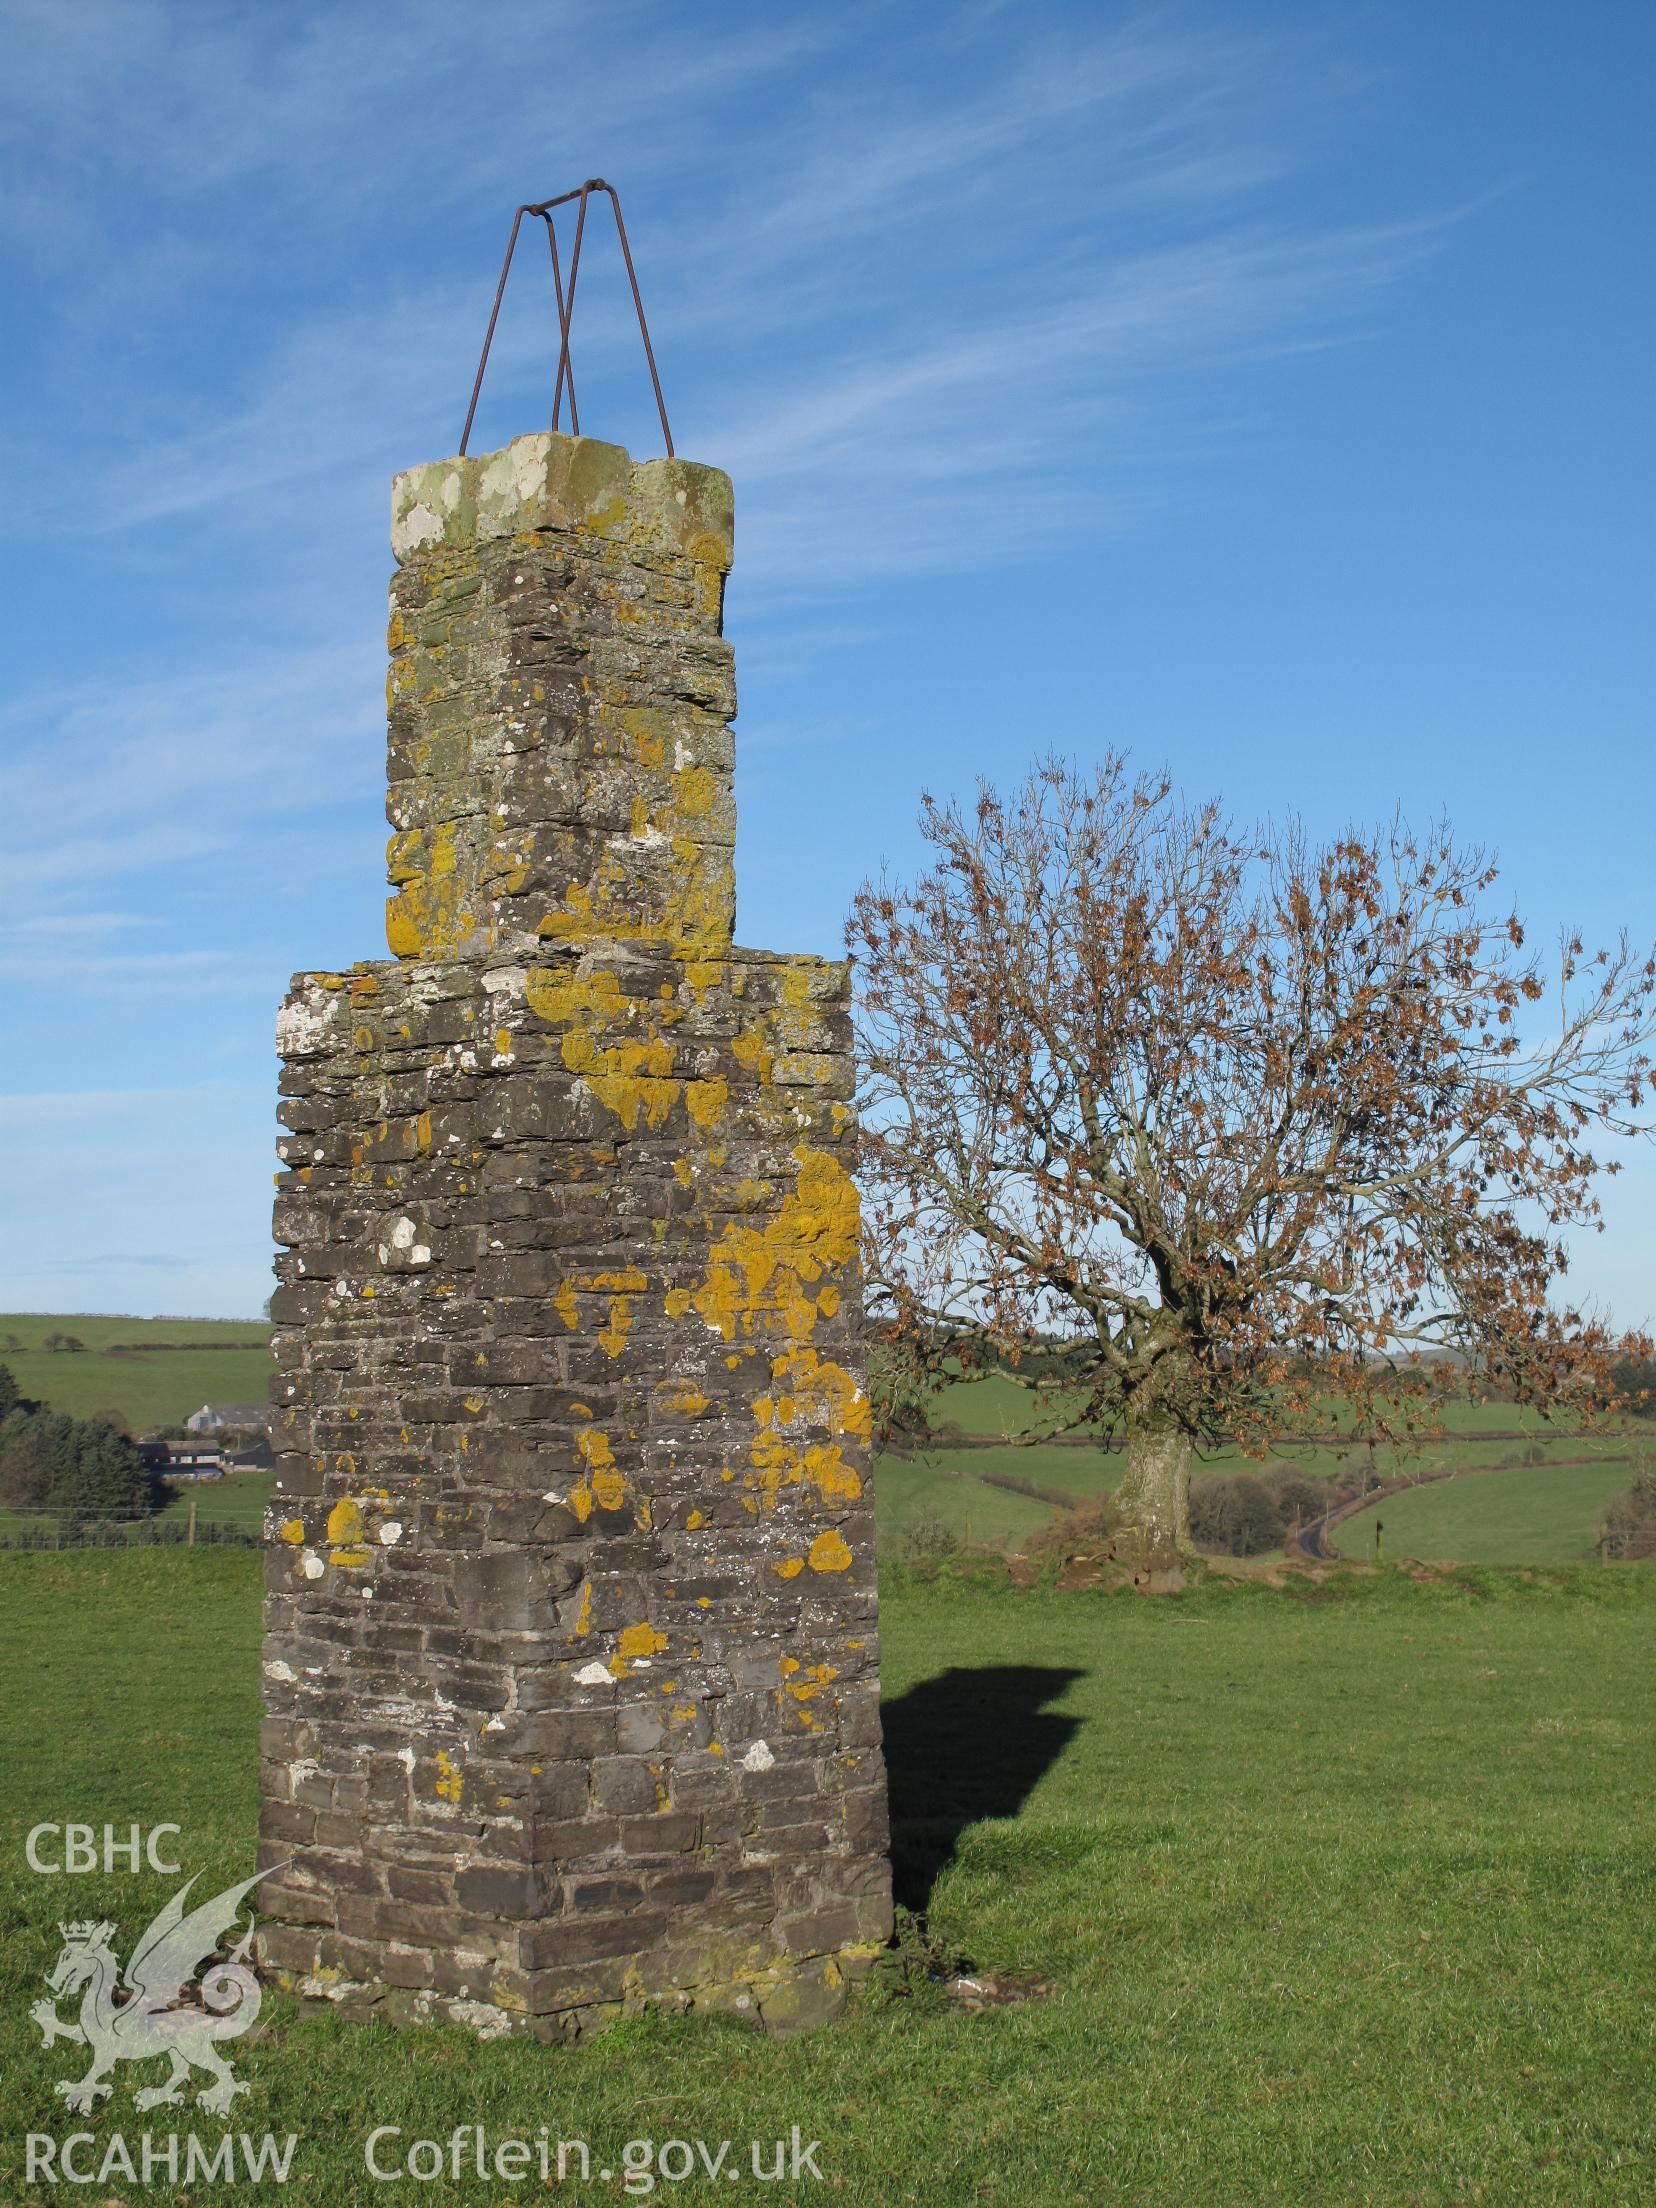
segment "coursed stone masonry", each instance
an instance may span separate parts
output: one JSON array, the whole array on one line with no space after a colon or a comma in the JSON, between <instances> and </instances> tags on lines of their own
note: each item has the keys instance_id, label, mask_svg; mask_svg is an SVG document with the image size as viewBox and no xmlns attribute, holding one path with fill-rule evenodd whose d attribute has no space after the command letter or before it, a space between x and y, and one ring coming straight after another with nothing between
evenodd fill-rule
<instances>
[{"instance_id":1,"label":"coursed stone masonry","mask_svg":"<svg viewBox=\"0 0 1656 2208\"><path fill-rule=\"evenodd\" d=\"M780 2026L828 2015L890 1931L866 1392L863 1386L845 966L733 947L732 655L720 632L733 512L722 473L579 439L536 435L489 456L414 469L394 485L389 697L389 959L297 977L283 1008L277 1320L279 1486L270 1529L264 1659L264 1958L287 1982L354 2006L569 2038L642 2001L736 2007Z\"/></svg>"}]
</instances>

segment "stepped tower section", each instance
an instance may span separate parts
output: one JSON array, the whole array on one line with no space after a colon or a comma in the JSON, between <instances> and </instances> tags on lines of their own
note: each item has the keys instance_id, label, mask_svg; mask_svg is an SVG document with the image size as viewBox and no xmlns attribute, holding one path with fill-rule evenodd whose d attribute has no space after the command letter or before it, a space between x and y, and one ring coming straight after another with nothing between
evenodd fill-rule
<instances>
[{"instance_id":1,"label":"stepped tower section","mask_svg":"<svg viewBox=\"0 0 1656 2208\"><path fill-rule=\"evenodd\" d=\"M733 657L721 631L733 498L719 470L544 434L396 479L389 640L389 958L297 977L282 1008L276 1338L280 1465L267 1557L262 1913L265 1964L290 1985L364 2011L570 2039L643 2002L733 2009L782 2028L828 2017L890 1932L867 1395L862 1360L847 968L734 946Z\"/></svg>"}]
</instances>

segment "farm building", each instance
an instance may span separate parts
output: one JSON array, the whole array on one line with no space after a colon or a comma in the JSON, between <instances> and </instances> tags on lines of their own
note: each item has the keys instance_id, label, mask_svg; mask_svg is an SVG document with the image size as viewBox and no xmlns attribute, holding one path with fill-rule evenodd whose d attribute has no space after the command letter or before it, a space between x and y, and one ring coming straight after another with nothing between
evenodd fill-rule
<instances>
[{"instance_id":1,"label":"farm building","mask_svg":"<svg viewBox=\"0 0 1656 2208\"><path fill-rule=\"evenodd\" d=\"M267 1431L273 1414L268 1403L246 1404L206 1404L185 1420L187 1430L199 1433L252 1429Z\"/></svg>"}]
</instances>

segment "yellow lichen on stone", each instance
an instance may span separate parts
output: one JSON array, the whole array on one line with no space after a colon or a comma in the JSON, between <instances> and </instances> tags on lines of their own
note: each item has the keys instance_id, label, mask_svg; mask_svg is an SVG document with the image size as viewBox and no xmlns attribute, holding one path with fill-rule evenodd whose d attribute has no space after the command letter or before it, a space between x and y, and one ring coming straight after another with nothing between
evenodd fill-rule
<instances>
[{"instance_id":1,"label":"yellow lichen on stone","mask_svg":"<svg viewBox=\"0 0 1656 2208\"><path fill-rule=\"evenodd\" d=\"M659 1383L655 1392L663 1408L688 1416L697 1416L709 1408L709 1399L697 1383L688 1377L676 1377Z\"/></svg>"},{"instance_id":2,"label":"yellow lichen on stone","mask_svg":"<svg viewBox=\"0 0 1656 2208\"><path fill-rule=\"evenodd\" d=\"M559 1044L562 1061L619 1120L628 1132L635 1131L641 1118L652 1131L660 1127L678 1097L681 1084L672 1077L674 1054L671 1044L647 1029L643 1038L600 1043L597 1034L640 1020L647 1008L622 990L616 976L607 970L584 976L563 968L532 970L525 979L525 998L530 1010L550 1025L563 1029Z\"/></svg>"},{"instance_id":3,"label":"yellow lichen on stone","mask_svg":"<svg viewBox=\"0 0 1656 2208\"><path fill-rule=\"evenodd\" d=\"M820 1573L838 1572L849 1568L853 1560L851 1551L839 1532L831 1527L816 1538L809 1551L809 1562L812 1569Z\"/></svg>"},{"instance_id":4,"label":"yellow lichen on stone","mask_svg":"<svg viewBox=\"0 0 1656 2208\"><path fill-rule=\"evenodd\" d=\"M608 1324L597 1332L597 1342L611 1360L619 1357L624 1349L632 1324L631 1300L625 1295L616 1295L609 1299Z\"/></svg>"},{"instance_id":5,"label":"yellow lichen on stone","mask_svg":"<svg viewBox=\"0 0 1656 2208\"><path fill-rule=\"evenodd\" d=\"M780 1666L786 1691L801 1703L816 1699L838 1674L837 1666L827 1663L803 1664L800 1659L789 1656L781 1659Z\"/></svg>"},{"instance_id":6,"label":"yellow lichen on stone","mask_svg":"<svg viewBox=\"0 0 1656 2208\"><path fill-rule=\"evenodd\" d=\"M729 945L734 908L734 865L728 846L703 845L690 835L676 833L669 842L673 863L659 899L640 900L636 883L613 849L599 861L588 882L571 882L564 891L561 906L542 915L536 933L548 941L581 941L600 937L615 941L663 940L681 952L710 953ZM656 831L633 818L629 842L650 842Z\"/></svg>"},{"instance_id":7,"label":"yellow lichen on stone","mask_svg":"<svg viewBox=\"0 0 1656 2208\"><path fill-rule=\"evenodd\" d=\"M622 989L614 973L607 970L584 976L567 967L533 968L525 976L524 993L527 1006L536 1016L554 1026L602 1024L606 1026L624 1023L640 1008Z\"/></svg>"},{"instance_id":8,"label":"yellow lichen on stone","mask_svg":"<svg viewBox=\"0 0 1656 2208\"><path fill-rule=\"evenodd\" d=\"M685 1100L690 1119L704 1131L716 1124L728 1104L729 1084L723 1075L704 1080L696 1080L685 1083Z\"/></svg>"},{"instance_id":9,"label":"yellow lichen on stone","mask_svg":"<svg viewBox=\"0 0 1656 2208\"><path fill-rule=\"evenodd\" d=\"M575 1448L586 1469L585 1476L570 1494L570 1506L581 1523L586 1523L594 1506L609 1512L619 1511L625 1499L627 1483L615 1460L612 1447L606 1435L594 1427L576 1437Z\"/></svg>"},{"instance_id":10,"label":"yellow lichen on stone","mask_svg":"<svg viewBox=\"0 0 1656 2208\"><path fill-rule=\"evenodd\" d=\"M688 767L678 772L673 780L678 809L686 816L693 819L702 818L712 810L718 796L718 785L713 775L707 768L698 765Z\"/></svg>"},{"instance_id":11,"label":"yellow lichen on stone","mask_svg":"<svg viewBox=\"0 0 1656 2208\"><path fill-rule=\"evenodd\" d=\"M660 1037L641 1042L630 1041L600 1050L589 1033L578 1029L562 1038L561 1055L568 1070L579 1075L593 1095L611 1111L629 1133L635 1131L641 1118L652 1131L661 1128L679 1095L680 1083L671 1077L674 1058L673 1048Z\"/></svg>"},{"instance_id":12,"label":"yellow lichen on stone","mask_svg":"<svg viewBox=\"0 0 1656 2208\"><path fill-rule=\"evenodd\" d=\"M492 930L480 929L478 916L472 906L471 886L458 864L456 842L459 824L446 820L428 831L419 827L392 841L392 880L402 883L396 895L387 902L387 942L398 957L453 957L492 941Z\"/></svg>"},{"instance_id":13,"label":"yellow lichen on stone","mask_svg":"<svg viewBox=\"0 0 1656 2208\"><path fill-rule=\"evenodd\" d=\"M757 1028L749 1028L735 1035L731 1047L736 1060L763 1085L770 1084L774 1063L774 1055L769 1048L762 1032Z\"/></svg>"},{"instance_id":14,"label":"yellow lichen on stone","mask_svg":"<svg viewBox=\"0 0 1656 2208\"><path fill-rule=\"evenodd\" d=\"M462 1799L464 1781L462 1771L445 1750L439 1749L436 1753L436 1762L439 1774L435 1784L435 1793L457 1807Z\"/></svg>"},{"instance_id":15,"label":"yellow lichen on stone","mask_svg":"<svg viewBox=\"0 0 1656 2208\"><path fill-rule=\"evenodd\" d=\"M802 1145L793 1152L799 1169L795 1189L784 1200L777 1215L762 1230L728 1225L712 1254L707 1277L691 1298L705 1324L729 1341L740 1331L750 1335L759 1327L803 1339L814 1327L818 1306L804 1291L825 1272L837 1271L851 1259L857 1246L859 1218L856 1188L838 1162L829 1155Z\"/></svg>"},{"instance_id":16,"label":"yellow lichen on stone","mask_svg":"<svg viewBox=\"0 0 1656 2208\"><path fill-rule=\"evenodd\" d=\"M371 1560L371 1551L365 1544L365 1525L361 1507L355 1499L347 1496L335 1503L329 1513L326 1530L330 1548L328 1561L336 1567L348 1569L360 1568Z\"/></svg>"},{"instance_id":17,"label":"yellow lichen on stone","mask_svg":"<svg viewBox=\"0 0 1656 2208\"><path fill-rule=\"evenodd\" d=\"M531 834L512 842L496 841L490 844L482 860L481 875L491 892L498 891L511 895L519 894L527 884L534 847L534 840Z\"/></svg>"},{"instance_id":18,"label":"yellow lichen on stone","mask_svg":"<svg viewBox=\"0 0 1656 2208\"><path fill-rule=\"evenodd\" d=\"M632 1661L649 1658L665 1649L667 1645L667 1636L646 1620L624 1629L618 1637L617 1651L622 1658Z\"/></svg>"},{"instance_id":19,"label":"yellow lichen on stone","mask_svg":"<svg viewBox=\"0 0 1656 2208\"><path fill-rule=\"evenodd\" d=\"M672 717L658 708L622 709L617 717L639 764L651 770L660 770L666 763L669 745L675 733Z\"/></svg>"},{"instance_id":20,"label":"yellow lichen on stone","mask_svg":"<svg viewBox=\"0 0 1656 2208\"><path fill-rule=\"evenodd\" d=\"M715 959L691 959L685 965L685 980L697 1002L703 1001L708 991L722 984L726 971L725 961Z\"/></svg>"}]
</instances>

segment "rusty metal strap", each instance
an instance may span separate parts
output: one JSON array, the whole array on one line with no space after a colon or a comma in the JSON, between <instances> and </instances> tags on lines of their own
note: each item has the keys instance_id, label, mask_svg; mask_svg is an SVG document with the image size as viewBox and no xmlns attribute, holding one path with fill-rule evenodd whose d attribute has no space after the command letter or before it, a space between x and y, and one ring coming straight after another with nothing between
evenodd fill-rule
<instances>
[{"instance_id":1,"label":"rusty metal strap","mask_svg":"<svg viewBox=\"0 0 1656 2208\"><path fill-rule=\"evenodd\" d=\"M618 199L612 187L602 179L590 179L576 189L539 203L524 203L516 211L489 319L459 447L460 457L465 455L521 222L526 215L546 223L559 327L560 343L551 428L558 431L566 382L568 387L572 435L580 435L570 348L570 334L588 202L593 193L608 194L631 289L668 457L674 456L674 447L636 273ZM576 216L567 290L563 282L553 210L575 201Z\"/></svg>"}]
</instances>

